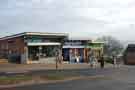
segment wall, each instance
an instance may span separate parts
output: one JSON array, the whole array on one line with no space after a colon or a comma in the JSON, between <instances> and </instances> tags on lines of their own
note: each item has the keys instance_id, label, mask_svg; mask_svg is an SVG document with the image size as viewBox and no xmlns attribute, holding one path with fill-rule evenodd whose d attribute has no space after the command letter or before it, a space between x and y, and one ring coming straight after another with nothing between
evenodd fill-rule
<instances>
[{"instance_id":1,"label":"wall","mask_svg":"<svg viewBox=\"0 0 135 90\"><path fill-rule=\"evenodd\" d=\"M134 64L135 66L135 52L129 52L127 53L126 54L126 58L125 56L126 62L126 64Z\"/></svg>"},{"instance_id":2,"label":"wall","mask_svg":"<svg viewBox=\"0 0 135 90\"><path fill-rule=\"evenodd\" d=\"M20 58L20 57L24 52L24 47L25 45L23 37L16 37L18 38L13 38L4 40L0 40L0 56L1 58L5 58L14 59L16 61L17 60L18 63L21 61L16 59L18 59Z\"/></svg>"}]
</instances>

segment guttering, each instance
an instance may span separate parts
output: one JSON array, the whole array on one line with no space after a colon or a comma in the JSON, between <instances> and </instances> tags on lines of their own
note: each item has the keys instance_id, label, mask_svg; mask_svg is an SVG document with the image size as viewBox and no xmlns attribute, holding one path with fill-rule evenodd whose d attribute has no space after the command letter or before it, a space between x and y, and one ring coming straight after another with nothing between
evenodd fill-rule
<instances>
[{"instance_id":1,"label":"guttering","mask_svg":"<svg viewBox=\"0 0 135 90\"><path fill-rule=\"evenodd\" d=\"M66 33L49 33L45 32L47 33L41 32L26 32L26 35L33 35L46 36L50 36L48 35L53 36L68 36L68 34Z\"/></svg>"}]
</instances>

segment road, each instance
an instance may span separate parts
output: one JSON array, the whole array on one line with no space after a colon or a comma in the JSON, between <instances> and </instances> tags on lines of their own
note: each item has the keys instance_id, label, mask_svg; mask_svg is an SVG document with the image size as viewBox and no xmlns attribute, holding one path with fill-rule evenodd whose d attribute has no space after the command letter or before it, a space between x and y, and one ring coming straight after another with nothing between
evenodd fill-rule
<instances>
[{"instance_id":1,"label":"road","mask_svg":"<svg viewBox=\"0 0 135 90\"><path fill-rule=\"evenodd\" d=\"M135 90L135 77L134 79L135 73L135 66L124 66L120 68L117 68L113 69L115 68L98 69L89 69L88 71L88 69L77 71L78 73L83 74L87 76L100 75L104 75L104 77L100 78L93 78L95 79L87 78L79 80L68 81L57 83L49 84L45 84L33 85L18 87L14 88L0 89L3 90Z\"/></svg>"}]
</instances>

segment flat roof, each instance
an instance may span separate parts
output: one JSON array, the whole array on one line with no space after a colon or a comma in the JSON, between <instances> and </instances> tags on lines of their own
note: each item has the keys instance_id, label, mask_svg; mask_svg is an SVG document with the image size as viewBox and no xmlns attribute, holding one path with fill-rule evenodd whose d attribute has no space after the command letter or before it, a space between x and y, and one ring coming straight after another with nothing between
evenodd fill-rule
<instances>
[{"instance_id":1,"label":"flat roof","mask_svg":"<svg viewBox=\"0 0 135 90\"><path fill-rule=\"evenodd\" d=\"M21 33L8 36L2 37L1 36L0 40L4 40L12 38L19 37L27 35L33 35L46 36L50 36L48 35L53 36L68 36L68 34L66 33L55 33L41 32L25 32Z\"/></svg>"}]
</instances>

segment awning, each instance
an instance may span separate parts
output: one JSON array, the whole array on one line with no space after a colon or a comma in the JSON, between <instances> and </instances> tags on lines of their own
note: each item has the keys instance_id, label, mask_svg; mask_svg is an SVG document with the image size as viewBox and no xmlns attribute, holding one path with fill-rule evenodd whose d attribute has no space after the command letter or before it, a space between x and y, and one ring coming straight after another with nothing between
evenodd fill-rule
<instances>
[{"instance_id":1,"label":"awning","mask_svg":"<svg viewBox=\"0 0 135 90\"><path fill-rule=\"evenodd\" d=\"M85 46L63 46L63 48L85 48Z\"/></svg>"},{"instance_id":2,"label":"awning","mask_svg":"<svg viewBox=\"0 0 135 90\"><path fill-rule=\"evenodd\" d=\"M26 45L31 46L56 46L61 45L61 43L55 42L47 42L43 43L29 43Z\"/></svg>"}]
</instances>

